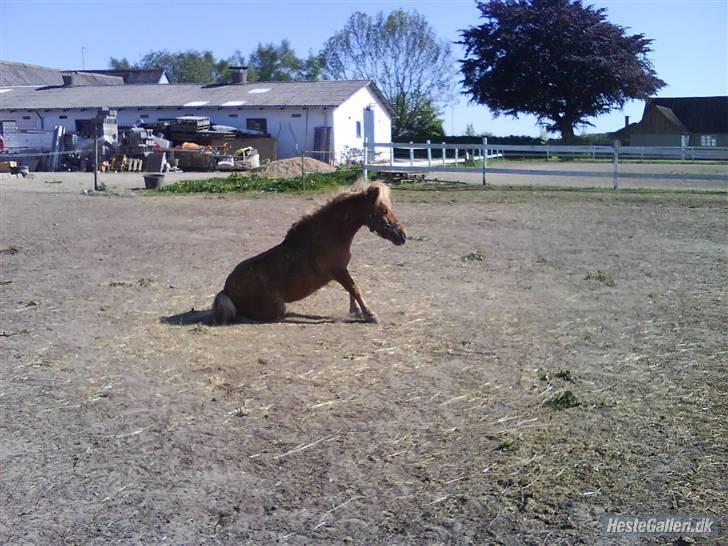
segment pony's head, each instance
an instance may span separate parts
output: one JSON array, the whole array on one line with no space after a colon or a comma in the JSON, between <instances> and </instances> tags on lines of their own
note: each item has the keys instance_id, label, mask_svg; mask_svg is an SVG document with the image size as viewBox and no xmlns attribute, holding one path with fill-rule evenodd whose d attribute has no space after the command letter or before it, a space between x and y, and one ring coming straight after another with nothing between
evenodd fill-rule
<instances>
[{"instance_id":1,"label":"pony's head","mask_svg":"<svg viewBox=\"0 0 728 546\"><path fill-rule=\"evenodd\" d=\"M403 245L406 240L406 233L404 227L399 222L393 211L390 196L390 189L385 185L375 181L366 188L366 193L369 213L367 223L370 231L377 233L380 237L389 240L396 245Z\"/></svg>"}]
</instances>

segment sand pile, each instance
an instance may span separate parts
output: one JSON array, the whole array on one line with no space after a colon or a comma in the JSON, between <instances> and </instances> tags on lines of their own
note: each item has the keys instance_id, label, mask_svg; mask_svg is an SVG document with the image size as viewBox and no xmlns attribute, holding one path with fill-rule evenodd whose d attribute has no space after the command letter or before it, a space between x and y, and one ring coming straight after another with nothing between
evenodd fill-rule
<instances>
[{"instance_id":1,"label":"sand pile","mask_svg":"<svg viewBox=\"0 0 728 546\"><path fill-rule=\"evenodd\" d=\"M274 161L254 171L254 174L274 178L290 178L302 175L302 162L303 164L303 171L305 174L316 173L325 173L332 172L336 170L333 166L315 159L306 157L302 161L300 157L292 158Z\"/></svg>"}]
</instances>

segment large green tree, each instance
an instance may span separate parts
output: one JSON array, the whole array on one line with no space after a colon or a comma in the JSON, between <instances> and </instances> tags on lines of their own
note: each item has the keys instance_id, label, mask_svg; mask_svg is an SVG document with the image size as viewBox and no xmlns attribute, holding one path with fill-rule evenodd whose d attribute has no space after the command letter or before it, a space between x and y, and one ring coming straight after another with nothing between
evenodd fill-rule
<instances>
[{"instance_id":1,"label":"large green tree","mask_svg":"<svg viewBox=\"0 0 728 546\"><path fill-rule=\"evenodd\" d=\"M455 73L450 44L438 39L434 31L425 18L415 11L396 10L387 15L381 12L373 17L361 12L354 13L343 28L327 41L321 54L328 76L337 79L366 79L374 81L395 110L393 122L393 137L404 137L421 127L431 125L433 113L451 99L452 84Z\"/></svg>"},{"instance_id":2,"label":"large green tree","mask_svg":"<svg viewBox=\"0 0 728 546\"><path fill-rule=\"evenodd\" d=\"M313 80L321 79L323 75L323 67L320 57L311 53L307 59L298 58L288 40L284 40L278 45L271 43L265 45L261 44L251 53L248 64L249 68L249 79L253 80L270 81Z\"/></svg>"},{"instance_id":3,"label":"large green tree","mask_svg":"<svg viewBox=\"0 0 728 546\"><path fill-rule=\"evenodd\" d=\"M627 100L647 98L666 84L658 77L648 57L651 41L642 34L627 34L625 28L607 21L605 9L586 6L579 0L493 0L477 3L483 22L460 33L467 53L461 63L464 90L475 102L486 105L497 115L533 114L550 131L559 131L565 140L573 139L575 127L590 125L589 119L622 107Z\"/></svg>"},{"instance_id":4,"label":"large green tree","mask_svg":"<svg viewBox=\"0 0 728 546\"><path fill-rule=\"evenodd\" d=\"M169 79L174 83L221 83L231 81L232 76L227 66L249 65L248 80L281 81L308 79L314 80L323 78L323 64L319 55L310 54L306 59L299 58L287 40L283 40L279 45L271 44L259 44L247 59L237 50L230 58L216 58L212 52L191 50L179 52L171 52L163 50L149 52L136 63L131 63L125 58L110 58L109 65L111 69L150 68L164 68Z\"/></svg>"},{"instance_id":5,"label":"large green tree","mask_svg":"<svg viewBox=\"0 0 728 546\"><path fill-rule=\"evenodd\" d=\"M209 51L199 51L191 50L180 52L171 52L163 50L149 52L137 62L131 65L127 59L110 59L110 65L111 69L145 68L164 68L170 81L177 83L206 83L224 81L227 65L227 61L220 59L216 59L213 53Z\"/></svg>"}]
</instances>

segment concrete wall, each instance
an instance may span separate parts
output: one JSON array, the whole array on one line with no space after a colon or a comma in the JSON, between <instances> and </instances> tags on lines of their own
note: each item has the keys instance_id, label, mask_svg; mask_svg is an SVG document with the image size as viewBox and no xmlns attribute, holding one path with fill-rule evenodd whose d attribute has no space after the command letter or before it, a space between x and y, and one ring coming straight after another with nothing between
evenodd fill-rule
<instances>
[{"instance_id":1,"label":"concrete wall","mask_svg":"<svg viewBox=\"0 0 728 546\"><path fill-rule=\"evenodd\" d=\"M231 108L147 108L117 109L118 122L119 126L131 126L141 119L145 124L187 115L210 117L212 124L232 126L242 130L246 129L248 119L266 119L268 133L277 140L277 154L279 159L296 156L314 150L314 132L316 127L333 125L333 108L274 108L259 109ZM51 129L57 125L63 125L67 131L76 131L76 119L94 119L96 115L96 108L81 109L0 112L0 120L16 120L20 129Z\"/></svg>"},{"instance_id":2,"label":"concrete wall","mask_svg":"<svg viewBox=\"0 0 728 546\"><path fill-rule=\"evenodd\" d=\"M389 114L377 97L366 87L358 91L335 110L334 117L334 141L333 145L337 160L341 161L350 149L363 150L366 131L364 125L364 109L370 106L374 110L375 142L391 142L391 119ZM357 136L357 122L360 122L361 132Z\"/></svg>"},{"instance_id":3,"label":"concrete wall","mask_svg":"<svg viewBox=\"0 0 728 546\"><path fill-rule=\"evenodd\" d=\"M342 162L350 149L362 150L366 133L364 110L370 107L374 113L374 141L379 142L391 142L391 118L380 99L366 86L358 91L337 108L325 107L292 108L200 107L160 108L116 108L119 126L131 126L140 120L146 124L188 115L209 117L213 124L226 125L246 131L248 119L265 119L268 133L277 141L277 158L288 158L315 151L314 140L316 127L332 127L332 149L335 161ZM85 108L0 112L0 120L15 120L19 129L52 129L57 125L63 125L67 131L76 132L76 119L95 119L97 108Z\"/></svg>"},{"instance_id":4,"label":"concrete wall","mask_svg":"<svg viewBox=\"0 0 728 546\"><path fill-rule=\"evenodd\" d=\"M630 146L681 146L681 135L677 134L633 134L630 138Z\"/></svg>"},{"instance_id":5,"label":"concrete wall","mask_svg":"<svg viewBox=\"0 0 728 546\"><path fill-rule=\"evenodd\" d=\"M632 134L630 137L630 145L635 146L681 146L682 138L680 134ZM728 134L711 134L716 140L716 147L728 147ZM689 134L688 146L695 147L701 147L701 134Z\"/></svg>"}]
</instances>

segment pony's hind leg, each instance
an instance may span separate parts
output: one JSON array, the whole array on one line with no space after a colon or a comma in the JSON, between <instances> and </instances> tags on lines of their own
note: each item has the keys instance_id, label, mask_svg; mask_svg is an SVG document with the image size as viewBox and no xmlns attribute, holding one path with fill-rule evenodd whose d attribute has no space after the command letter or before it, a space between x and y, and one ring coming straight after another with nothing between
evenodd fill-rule
<instances>
[{"instance_id":1,"label":"pony's hind leg","mask_svg":"<svg viewBox=\"0 0 728 546\"><path fill-rule=\"evenodd\" d=\"M219 292L215 298L212 309L213 312L212 325L224 325L234 322L237 317L237 310L232 300L223 292Z\"/></svg>"}]
</instances>

